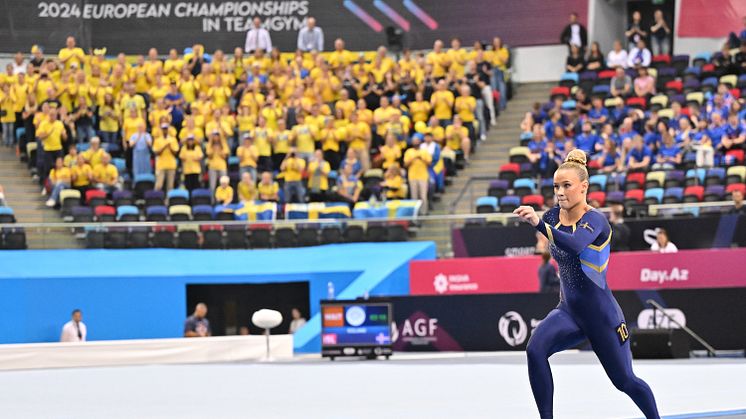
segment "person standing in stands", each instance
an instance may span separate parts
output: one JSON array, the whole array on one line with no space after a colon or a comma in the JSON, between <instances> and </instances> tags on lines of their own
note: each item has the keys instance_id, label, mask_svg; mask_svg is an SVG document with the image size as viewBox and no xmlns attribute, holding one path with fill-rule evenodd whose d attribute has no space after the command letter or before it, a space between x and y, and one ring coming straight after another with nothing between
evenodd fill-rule
<instances>
[{"instance_id":1,"label":"person standing in stands","mask_svg":"<svg viewBox=\"0 0 746 419\"><path fill-rule=\"evenodd\" d=\"M307 24L305 27L301 28L298 34L297 49L306 52L316 51L319 52L323 51L324 47L324 36L323 31L320 27L316 26L316 21L314 17L309 17L306 22Z\"/></svg>"},{"instance_id":2,"label":"person standing in stands","mask_svg":"<svg viewBox=\"0 0 746 419\"><path fill-rule=\"evenodd\" d=\"M147 174L152 174L150 151L153 144L153 138L146 130L145 122L141 121L137 127L137 132L128 139L128 144L132 150L132 169L133 177L136 178L140 175Z\"/></svg>"},{"instance_id":3,"label":"person standing in stands","mask_svg":"<svg viewBox=\"0 0 746 419\"><path fill-rule=\"evenodd\" d=\"M654 23L650 29L653 55L668 55L670 47L670 38L671 30L668 25L661 10L655 10L654 15Z\"/></svg>"},{"instance_id":4,"label":"person standing in stands","mask_svg":"<svg viewBox=\"0 0 746 419\"><path fill-rule=\"evenodd\" d=\"M422 203L420 211L423 215L427 215L428 209L429 168L432 158L429 152L424 149L420 149L420 137L415 135L412 139L412 147L407 150L404 155L404 163L407 170L407 174L411 199L421 199Z\"/></svg>"},{"instance_id":5,"label":"person standing in stands","mask_svg":"<svg viewBox=\"0 0 746 419\"><path fill-rule=\"evenodd\" d=\"M63 342L85 342L87 337L87 328L85 324L82 320L82 313L80 309L75 309L72 313L72 318L63 326L60 341Z\"/></svg>"},{"instance_id":6,"label":"person standing in stands","mask_svg":"<svg viewBox=\"0 0 746 419\"><path fill-rule=\"evenodd\" d=\"M165 184L165 193L174 188L176 170L177 166L176 156L179 150L178 140L170 132L170 125L165 122L161 124L162 135L157 137L153 143L152 151L156 156L156 171L155 190L161 190Z\"/></svg>"},{"instance_id":7,"label":"person standing in stands","mask_svg":"<svg viewBox=\"0 0 746 419\"><path fill-rule=\"evenodd\" d=\"M209 321L206 317L208 310L206 304L202 303L198 303L195 308L194 313L186 319L184 327L184 337L207 337L211 336L211 330Z\"/></svg>"},{"instance_id":8,"label":"person standing in stands","mask_svg":"<svg viewBox=\"0 0 746 419\"><path fill-rule=\"evenodd\" d=\"M542 262L538 272L539 277L540 293L558 293L560 286L559 276L558 275L555 266L550 263L551 255L547 250L541 254Z\"/></svg>"},{"instance_id":9,"label":"person standing in stands","mask_svg":"<svg viewBox=\"0 0 746 419\"><path fill-rule=\"evenodd\" d=\"M587 30L578 20L578 14L575 12L571 12L569 22L562 31L560 40L562 44L568 45L569 48L574 45L579 49L579 55L584 56L587 43Z\"/></svg>"},{"instance_id":10,"label":"person standing in stands","mask_svg":"<svg viewBox=\"0 0 746 419\"><path fill-rule=\"evenodd\" d=\"M654 252L665 253L674 253L678 252L678 248L674 243L669 240L668 234L666 230L662 228L658 228L656 237L656 241L652 243L650 250Z\"/></svg>"},{"instance_id":11,"label":"person standing in stands","mask_svg":"<svg viewBox=\"0 0 746 419\"><path fill-rule=\"evenodd\" d=\"M268 55L272 50L272 43L270 35L267 29L263 28L261 19L258 17L253 18L253 27L247 33L244 51L249 54L253 53L255 50L259 49L264 50Z\"/></svg>"},{"instance_id":12,"label":"person standing in stands","mask_svg":"<svg viewBox=\"0 0 746 419\"><path fill-rule=\"evenodd\" d=\"M645 40L647 37L647 32L642 29L641 19L641 13L638 11L634 11L632 15L632 21L630 24L629 29L625 31L625 35L627 38L628 48L633 48L631 47L635 45L641 40Z\"/></svg>"}]
</instances>

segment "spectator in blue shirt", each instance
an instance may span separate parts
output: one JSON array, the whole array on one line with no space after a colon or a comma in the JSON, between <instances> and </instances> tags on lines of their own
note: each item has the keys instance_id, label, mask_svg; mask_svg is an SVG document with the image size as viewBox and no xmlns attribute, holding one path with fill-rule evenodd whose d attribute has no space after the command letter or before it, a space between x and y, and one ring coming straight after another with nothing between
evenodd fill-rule
<instances>
[{"instance_id":1,"label":"spectator in blue shirt","mask_svg":"<svg viewBox=\"0 0 746 419\"><path fill-rule=\"evenodd\" d=\"M631 141L631 148L627 154L626 165L630 171L645 171L649 168L653 155L650 149L644 145L642 137L637 134Z\"/></svg>"},{"instance_id":2,"label":"spectator in blue shirt","mask_svg":"<svg viewBox=\"0 0 746 419\"><path fill-rule=\"evenodd\" d=\"M728 123L725 127L725 135L737 145L742 145L746 139L746 129L741 121L739 121L738 114L733 111L728 117Z\"/></svg>"},{"instance_id":3,"label":"spectator in blue shirt","mask_svg":"<svg viewBox=\"0 0 746 419\"><path fill-rule=\"evenodd\" d=\"M557 152L556 142L548 141L544 149L541 153L540 157L537 162L537 171L543 178L550 178L558 168L564 161L563 157Z\"/></svg>"},{"instance_id":4,"label":"spectator in blue shirt","mask_svg":"<svg viewBox=\"0 0 746 419\"><path fill-rule=\"evenodd\" d=\"M690 136L692 140L692 147L696 153L696 163L697 167L709 168L714 166L714 155L715 149L711 139L708 134L707 120L701 119L697 125L697 129L692 132Z\"/></svg>"},{"instance_id":5,"label":"spectator in blue shirt","mask_svg":"<svg viewBox=\"0 0 746 419\"><path fill-rule=\"evenodd\" d=\"M609 112L604 106L603 99L597 97L592 99L592 107L588 113L588 117L593 126L597 128L604 124L608 121L609 117Z\"/></svg>"},{"instance_id":6,"label":"spectator in blue shirt","mask_svg":"<svg viewBox=\"0 0 746 419\"><path fill-rule=\"evenodd\" d=\"M723 149L723 151L729 150L732 146L732 142L725 135L725 124L722 117L718 112L711 115L711 122L707 129L707 136L712 140L713 147Z\"/></svg>"},{"instance_id":7,"label":"spectator in blue shirt","mask_svg":"<svg viewBox=\"0 0 746 419\"><path fill-rule=\"evenodd\" d=\"M689 149L691 147L692 135L692 127L690 122L688 118L684 117L679 120L679 125L678 129L670 129L669 133L674 136L675 144L681 148L685 149Z\"/></svg>"},{"instance_id":8,"label":"spectator in blue shirt","mask_svg":"<svg viewBox=\"0 0 746 419\"><path fill-rule=\"evenodd\" d=\"M618 98L614 107L611 111L611 118L615 126L619 126L623 121L624 119L628 117L629 113L629 109L621 98Z\"/></svg>"},{"instance_id":9,"label":"spectator in blue shirt","mask_svg":"<svg viewBox=\"0 0 746 419\"><path fill-rule=\"evenodd\" d=\"M670 106L670 108L673 112L673 116L669 120L668 124L670 128L674 128L675 129L679 127L679 120L683 117L685 117L682 112L682 107L679 102L673 101Z\"/></svg>"},{"instance_id":10,"label":"spectator in blue shirt","mask_svg":"<svg viewBox=\"0 0 746 419\"><path fill-rule=\"evenodd\" d=\"M600 136L602 142L609 140L613 141L617 148L619 147L620 143L618 135L614 131L613 125L607 123L602 126Z\"/></svg>"},{"instance_id":11,"label":"spectator in blue shirt","mask_svg":"<svg viewBox=\"0 0 746 419\"><path fill-rule=\"evenodd\" d=\"M667 131L667 126L663 121L659 121L657 126L651 121L646 122L643 136L644 144L652 149L657 149L657 145L661 138L660 129L660 125L663 125L662 129Z\"/></svg>"},{"instance_id":12,"label":"spectator in blue shirt","mask_svg":"<svg viewBox=\"0 0 746 419\"><path fill-rule=\"evenodd\" d=\"M588 154L592 155L601 150L602 146L599 142L598 136L593 133L591 124L589 121L585 121L582 125L582 130L581 134L577 135L575 139L575 143L578 149L582 150Z\"/></svg>"},{"instance_id":13,"label":"spectator in blue shirt","mask_svg":"<svg viewBox=\"0 0 746 419\"><path fill-rule=\"evenodd\" d=\"M600 167L599 172L604 173L610 173L621 169L621 156L617 150L617 146L615 142L609 138L604 141L604 147L597 160Z\"/></svg>"},{"instance_id":14,"label":"spectator in blue shirt","mask_svg":"<svg viewBox=\"0 0 746 419\"><path fill-rule=\"evenodd\" d=\"M638 132L634 130L633 125L633 119L627 116L619 128L619 141L621 144L623 150L630 150L631 142L634 137L639 136Z\"/></svg>"},{"instance_id":15,"label":"spectator in blue shirt","mask_svg":"<svg viewBox=\"0 0 746 419\"><path fill-rule=\"evenodd\" d=\"M724 103L723 97L719 94L715 94L707 104L705 110L705 114L708 118L712 120L714 114L719 114L723 120L727 119L730 112L729 108Z\"/></svg>"},{"instance_id":16,"label":"spectator in blue shirt","mask_svg":"<svg viewBox=\"0 0 746 419\"><path fill-rule=\"evenodd\" d=\"M682 156L682 149L674 142L674 138L668 133L664 133L662 136L662 140L656 156L656 162L651 169L656 170L667 170L674 169L677 165L681 164Z\"/></svg>"}]
</instances>

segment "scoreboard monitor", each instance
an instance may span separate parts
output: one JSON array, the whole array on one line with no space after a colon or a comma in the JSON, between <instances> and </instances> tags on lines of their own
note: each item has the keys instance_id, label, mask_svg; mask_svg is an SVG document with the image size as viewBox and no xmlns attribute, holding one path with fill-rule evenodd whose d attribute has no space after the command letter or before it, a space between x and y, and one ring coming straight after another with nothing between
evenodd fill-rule
<instances>
[{"instance_id":1,"label":"scoreboard monitor","mask_svg":"<svg viewBox=\"0 0 746 419\"><path fill-rule=\"evenodd\" d=\"M392 352L391 330L392 312L392 306L391 302L341 301L321 301L322 325L321 337L322 341L322 355L334 359L335 357L352 356L374 358L378 356L390 356Z\"/></svg>"}]
</instances>

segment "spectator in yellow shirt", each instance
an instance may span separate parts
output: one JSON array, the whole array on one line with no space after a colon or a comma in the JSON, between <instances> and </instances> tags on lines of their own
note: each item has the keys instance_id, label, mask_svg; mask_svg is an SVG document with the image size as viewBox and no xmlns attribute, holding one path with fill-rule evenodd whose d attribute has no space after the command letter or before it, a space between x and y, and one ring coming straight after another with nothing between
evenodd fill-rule
<instances>
[{"instance_id":1,"label":"spectator in yellow shirt","mask_svg":"<svg viewBox=\"0 0 746 419\"><path fill-rule=\"evenodd\" d=\"M101 148L100 144L100 140L97 136L91 139L89 149L81 153L85 159L88 164L94 169L99 166L102 162L103 156L106 152Z\"/></svg>"},{"instance_id":2,"label":"spectator in yellow shirt","mask_svg":"<svg viewBox=\"0 0 746 419\"><path fill-rule=\"evenodd\" d=\"M499 104L500 110L504 110L507 103L507 76L507 66L509 61L510 55L509 51L504 45L500 37L494 37L492 44L493 72L491 80L491 84L493 91L499 91Z\"/></svg>"},{"instance_id":3,"label":"spectator in yellow shirt","mask_svg":"<svg viewBox=\"0 0 746 419\"><path fill-rule=\"evenodd\" d=\"M4 83L0 91L0 121L2 125L3 142L6 147L10 147L15 145L15 129L16 115L15 111L16 103L16 95L14 91L12 91L10 83Z\"/></svg>"},{"instance_id":4,"label":"spectator in yellow shirt","mask_svg":"<svg viewBox=\"0 0 746 419\"><path fill-rule=\"evenodd\" d=\"M315 140L318 134L317 126L307 121L308 118L302 113L297 114L297 124L292 128L293 136L295 144L295 148L299 157L305 160L310 160L313 155L315 148Z\"/></svg>"},{"instance_id":5,"label":"spectator in yellow shirt","mask_svg":"<svg viewBox=\"0 0 746 419\"><path fill-rule=\"evenodd\" d=\"M443 42L440 40L436 40L433 45L433 49L426 57L426 63L432 66L432 77L436 79L443 79L446 75L450 64L450 58L443 50Z\"/></svg>"},{"instance_id":6,"label":"spectator in yellow shirt","mask_svg":"<svg viewBox=\"0 0 746 419\"><path fill-rule=\"evenodd\" d=\"M188 135L186 140L179 153L179 158L181 162L182 169L182 173L184 176L184 184L187 190L191 191L200 187L201 185L201 181L203 153L201 146L196 144L196 140L194 135Z\"/></svg>"},{"instance_id":7,"label":"spectator in yellow shirt","mask_svg":"<svg viewBox=\"0 0 746 419\"><path fill-rule=\"evenodd\" d=\"M52 186L52 191L49 198L46 203L46 206L51 208L57 205L60 193L64 189L70 188L72 179L70 168L64 166L63 159L59 156L55 162L55 168L50 171L49 179Z\"/></svg>"},{"instance_id":8,"label":"spectator in yellow shirt","mask_svg":"<svg viewBox=\"0 0 746 419\"><path fill-rule=\"evenodd\" d=\"M446 53L450 62L449 72L453 72L455 76L460 78L464 76L464 67L467 60L467 52L461 46L461 42L459 38L453 38L451 41L451 46L450 50Z\"/></svg>"},{"instance_id":9,"label":"spectator in yellow shirt","mask_svg":"<svg viewBox=\"0 0 746 419\"><path fill-rule=\"evenodd\" d=\"M209 142L207 146L208 173L209 185L210 190L214 191L217 186L218 180L221 176L227 176L227 160L229 151L221 140L219 131L213 131L210 135Z\"/></svg>"},{"instance_id":10,"label":"spectator in yellow shirt","mask_svg":"<svg viewBox=\"0 0 746 419\"><path fill-rule=\"evenodd\" d=\"M467 84L463 84L458 88L459 96L455 98L454 110L460 118L463 124L468 129L470 141L476 141L476 129L475 125L477 102L475 97L471 95L471 87Z\"/></svg>"},{"instance_id":11,"label":"spectator in yellow shirt","mask_svg":"<svg viewBox=\"0 0 746 419\"><path fill-rule=\"evenodd\" d=\"M436 91L432 94L430 102L434 112L434 116L439 120L439 124L444 127L451 123L452 115L452 110L455 100L453 93L447 89L447 84L446 80L442 79L437 82Z\"/></svg>"},{"instance_id":12,"label":"spectator in yellow shirt","mask_svg":"<svg viewBox=\"0 0 746 419\"><path fill-rule=\"evenodd\" d=\"M431 111L432 107L430 103L424 100L422 91L417 91L415 95L415 101L409 103L410 112L411 118L413 123L422 122L427 122Z\"/></svg>"},{"instance_id":13,"label":"spectator in yellow shirt","mask_svg":"<svg viewBox=\"0 0 746 419\"><path fill-rule=\"evenodd\" d=\"M341 89L339 93L340 93L340 98L334 105L335 109L341 109L345 118L349 119L351 114L355 111L356 107L355 102L349 98L349 92L345 89Z\"/></svg>"},{"instance_id":14,"label":"spectator in yellow shirt","mask_svg":"<svg viewBox=\"0 0 746 419\"><path fill-rule=\"evenodd\" d=\"M120 117L121 113L117 105L114 100L114 96L110 93L106 93L104 96L104 104L98 108L99 123L99 127L102 140L106 143L115 144L120 127Z\"/></svg>"},{"instance_id":15,"label":"spectator in yellow shirt","mask_svg":"<svg viewBox=\"0 0 746 419\"><path fill-rule=\"evenodd\" d=\"M239 171L242 177L244 173L249 173L252 178L256 178L257 172L257 162L259 157L257 147L253 145L253 140L250 133L247 132L242 135L242 144L236 149L236 155L239 159Z\"/></svg>"},{"instance_id":16,"label":"spectator in yellow shirt","mask_svg":"<svg viewBox=\"0 0 746 419\"><path fill-rule=\"evenodd\" d=\"M58 112L56 108L50 108L48 114L47 118L42 120L36 130L36 135L42 142L43 147L42 166L42 173L39 173L42 184L46 179L49 172L52 168L57 157L62 157L62 143L63 139L67 139L67 135L64 124L58 118Z\"/></svg>"},{"instance_id":17,"label":"spectator in yellow shirt","mask_svg":"<svg viewBox=\"0 0 746 419\"><path fill-rule=\"evenodd\" d=\"M71 167L72 187L78 190L84 195L85 193L90 187L93 180L93 168L86 162L84 157L80 154L77 155L77 163Z\"/></svg>"},{"instance_id":18,"label":"spectator in yellow shirt","mask_svg":"<svg viewBox=\"0 0 746 419\"><path fill-rule=\"evenodd\" d=\"M278 129L271 138L272 154L272 167L279 167L289 151L290 145L293 140L293 132L286 128L286 122L284 118L281 118L277 120Z\"/></svg>"},{"instance_id":19,"label":"spectator in yellow shirt","mask_svg":"<svg viewBox=\"0 0 746 419\"><path fill-rule=\"evenodd\" d=\"M402 155L401 149L394 134L390 133L386 136L385 144L380 147L379 156L379 160L383 169L387 169L393 165L397 165Z\"/></svg>"},{"instance_id":20,"label":"spectator in yellow shirt","mask_svg":"<svg viewBox=\"0 0 746 419\"><path fill-rule=\"evenodd\" d=\"M64 66L65 70L69 70L73 67L81 68L85 60L85 54L83 50L76 46L76 41L74 37L70 36L66 38L66 47L61 49L58 54L58 58Z\"/></svg>"},{"instance_id":21,"label":"spectator in yellow shirt","mask_svg":"<svg viewBox=\"0 0 746 419\"><path fill-rule=\"evenodd\" d=\"M428 168L431 162L432 158L429 152L425 149L420 149L421 139L417 136L412 137L412 147L405 152L404 159L404 163L407 170L407 174L411 199L418 199L422 201L420 213L427 214L428 206L429 173Z\"/></svg>"},{"instance_id":22,"label":"spectator in yellow shirt","mask_svg":"<svg viewBox=\"0 0 746 419\"><path fill-rule=\"evenodd\" d=\"M257 199L257 188L251 175L249 172L243 172L241 179L237 186L238 197L240 202L252 202Z\"/></svg>"},{"instance_id":23,"label":"spectator in yellow shirt","mask_svg":"<svg viewBox=\"0 0 746 419\"><path fill-rule=\"evenodd\" d=\"M155 187L156 190L161 190L165 184L166 192L170 191L174 186L176 170L177 167L176 156L179 150L178 140L169 132L170 125L166 123L162 123L160 127L162 135L158 137L154 140L152 150L156 157L155 172L156 176Z\"/></svg>"},{"instance_id":24,"label":"spectator in yellow shirt","mask_svg":"<svg viewBox=\"0 0 746 419\"><path fill-rule=\"evenodd\" d=\"M116 166L110 163L111 156L106 152L102 158L101 164L94 169L93 176L97 188L104 190L108 193L110 193L121 188L121 185L119 181L119 174Z\"/></svg>"},{"instance_id":25,"label":"spectator in yellow shirt","mask_svg":"<svg viewBox=\"0 0 746 419\"><path fill-rule=\"evenodd\" d=\"M445 131L446 142L445 146L455 151L462 150L465 159L468 162L470 156L471 146L471 141L469 137L469 133L467 128L463 126L462 121L458 115L454 117L453 124L447 127Z\"/></svg>"},{"instance_id":26,"label":"spectator in yellow shirt","mask_svg":"<svg viewBox=\"0 0 746 419\"><path fill-rule=\"evenodd\" d=\"M228 205L232 203L234 196L234 191L230 184L230 178L227 176L221 176L219 185L215 191L215 200L216 204Z\"/></svg>"},{"instance_id":27,"label":"spectator in yellow shirt","mask_svg":"<svg viewBox=\"0 0 746 419\"><path fill-rule=\"evenodd\" d=\"M262 201L275 202L279 201L279 194L278 196L279 188L278 183L273 181L272 172L266 171L262 172L260 184L257 187L259 199Z\"/></svg>"},{"instance_id":28,"label":"spectator in yellow shirt","mask_svg":"<svg viewBox=\"0 0 746 419\"><path fill-rule=\"evenodd\" d=\"M342 169L342 172L337 183L337 192L335 198L335 200L346 202L352 206L358 201L361 191L362 193L363 186L358 177L353 174L353 168L351 164L345 164Z\"/></svg>"},{"instance_id":29,"label":"spectator in yellow shirt","mask_svg":"<svg viewBox=\"0 0 746 419\"><path fill-rule=\"evenodd\" d=\"M322 202L326 200L326 196L329 188L329 181L328 176L331 170L330 163L325 160L323 151L317 149L314 154L314 158L308 163L308 178L309 200L311 202Z\"/></svg>"},{"instance_id":30,"label":"spectator in yellow shirt","mask_svg":"<svg viewBox=\"0 0 746 419\"><path fill-rule=\"evenodd\" d=\"M304 203L306 191L303 185L302 179L306 166L306 161L298 155L295 147L292 147L282 164L280 168L283 173L284 181L284 199L286 203Z\"/></svg>"},{"instance_id":31,"label":"spectator in yellow shirt","mask_svg":"<svg viewBox=\"0 0 746 419\"><path fill-rule=\"evenodd\" d=\"M384 180L381 184L385 191L387 199L405 199L407 190L405 186L404 181L401 175L401 169L397 162L387 168L384 176Z\"/></svg>"}]
</instances>

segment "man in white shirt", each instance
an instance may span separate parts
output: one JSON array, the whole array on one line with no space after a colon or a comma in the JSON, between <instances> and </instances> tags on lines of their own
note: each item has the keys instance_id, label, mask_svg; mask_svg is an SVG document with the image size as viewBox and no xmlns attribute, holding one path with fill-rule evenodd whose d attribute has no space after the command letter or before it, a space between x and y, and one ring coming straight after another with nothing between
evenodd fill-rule
<instances>
[{"instance_id":1,"label":"man in white shirt","mask_svg":"<svg viewBox=\"0 0 746 419\"><path fill-rule=\"evenodd\" d=\"M632 48L628 55L628 67L636 68L641 67L647 67L650 65L652 57L650 50L646 48L645 42L641 39L634 48Z\"/></svg>"},{"instance_id":2,"label":"man in white shirt","mask_svg":"<svg viewBox=\"0 0 746 419\"><path fill-rule=\"evenodd\" d=\"M86 341L87 331L86 325L82 321L82 311L76 308L72 313L72 319L63 326L60 341L63 342L82 342Z\"/></svg>"},{"instance_id":3,"label":"man in white shirt","mask_svg":"<svg viewBox=\"0 0 746 419\"><path fill-rule=\"evenodd\" d=\"M27 65L25 61L24 56L21 52L17 52L14 57L12 64L13 68L13 74L16 75L20 73L26 73L27 69Z\"/></svg>"},{"instance_id":4,"label":"man in white shirt","mask_svg":"<svg viewBox=\"0 0 746 419\"><path fill-rule=\"evenodd\" d=\"M607 67L612 68L620 67L625 68L627 67L628 56L627 51L623 49L620 41L616 40L613 45L613 49L607 54Z\"/></svg>"},{"instance_id":5,"label":"man in white shirt","mask_svg":"<svg viewBox=\"0 0 746 419\"><path fill-rule=\"evenodd\" d=\"M255 17L253 20L253 28L248 31L247 34L244 51L251 54L255 49L260 49L264 50L268 53L270 53L272 49L272 44L269 32L264 28L262 27L262 23L260 17Z\"/></svg>"},{"instance_id":6,"label":"man in white shirt","mask_svg":"<svg viewBox=\"0 0 746 419\"><path fill-rule=\"evenodd\" d=\"M300 50L305 52L318 51L323 51L324 43L324 39L323 30L319 27L316 26L316 22L314 17L309 17L307 20L307 26L300 29L298 34L297 47Z\"/></svg>"}]
</instances>

